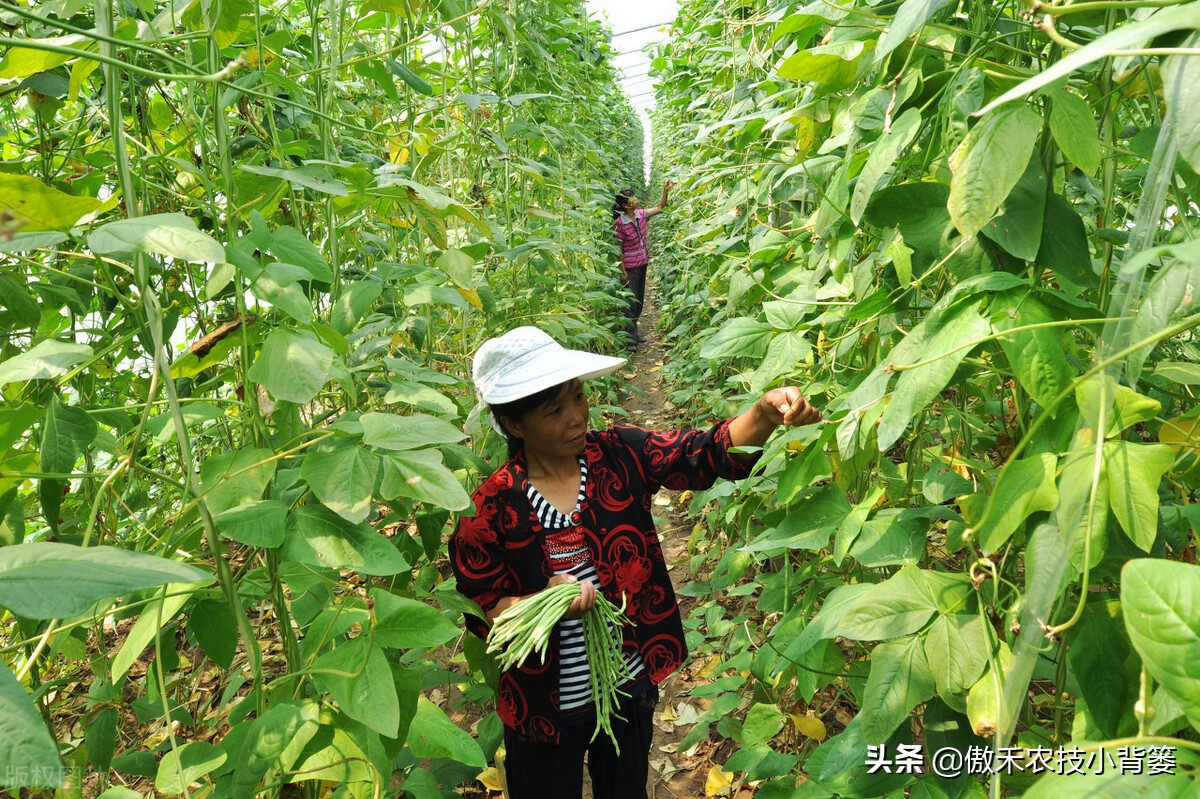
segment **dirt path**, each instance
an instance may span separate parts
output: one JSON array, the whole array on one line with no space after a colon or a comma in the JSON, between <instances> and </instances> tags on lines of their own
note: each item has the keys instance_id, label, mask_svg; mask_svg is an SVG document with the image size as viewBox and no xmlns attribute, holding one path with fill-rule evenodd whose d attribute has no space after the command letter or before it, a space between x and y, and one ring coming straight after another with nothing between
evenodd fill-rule
<instances>
[{"instance_id":1,"label":"dirt path","mask_svg":"<svg viewBox=\"0 0 1200 799\"><path fill-rule=\"evenodd\" d=\"M705 796L705 779L712 764L707 756L710 752L706 741L686 753L678 751L678 745L692 727L683 721L704 709L705 702L686 695L696 683L698 663L692 662L660 684L661 698L655 716L655 736L650 757L651 769L648 791L650 799L691 799ZM658 380L666 348L657 327L659 311L653 300L654 287L651 279L639 328L644 341L630 356L630 366L621 373L629 385L623 406L630 415L628 423L652 429L668 428L678 423L674 411ZM655 499L655 515L665 522L658 529L674 586L678 589L690 581L688 539L691 523L679 501L679 493L663 489ZM686 620L695 600L680 596L681 613ZM584 799L590 799L590 788Z\"/></svg>"}]
</instances>

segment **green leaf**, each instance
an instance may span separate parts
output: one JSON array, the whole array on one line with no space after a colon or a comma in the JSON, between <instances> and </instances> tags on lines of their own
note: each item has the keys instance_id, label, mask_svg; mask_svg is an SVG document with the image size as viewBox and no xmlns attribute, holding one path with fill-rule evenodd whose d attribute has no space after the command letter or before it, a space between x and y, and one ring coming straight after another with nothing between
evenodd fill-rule
<instances>
[{"instance_id":1,"label":"green leaf","mask_svg":"<svg viewBox=\"0 0 1200 799\"><path fill-rule=\"evenodd\" d=\"M1114 601L1087 603L1079 624L1071 630L1068 655L1071 670L1089 712L1088 721L1094 724L1106 740L1135 734L1137 724L1132 710L1138 698L1141 663L1126 632L1121 603Z\"/></svg>"},{"instance_id":2,"label":"green leaf","mask_svg":"<svg viewBox=\"0 0 1200 799\"><path fill-rule=\"evenodd\" d=\"M1179 154L1196 172L1200 174L1200 62L1192 55L1176 55L1164 59L1162 63L1163 92L1169 112L1172 116L1179 149ZM1200 35L1194 32L1179 45L1194 50L1200 46Z\"/></svg>"},{"instance_id":3,"label":"green leaf","mask_svg":"<svg viewBox=\"0 0 1200 799\"><path fill-rule=\"evenodd\" d=\"M785 720L785 715L776 704L755 703L747 712L741 731L741 743L744 748L769 741L782 730Z\"/></svg>"},{"instance_id":4,"label":"green leaf","mask_svg":"<svg viewBox=\"0 0 1200 799\"><path fill-rule=\"evenodd\" d=\"M759 358L766 354L769 343L775 332L769 326L749 318L742 317L733 319L720 326L702 347L699 354L701 358L712 359L728 358L744 356L754 358Z\"/></svg>"},{"instance_id":5,"label":"green leaf","mask_svg":"<svg viewBox=\"0 0 1200 799\"><path fill-rule=\"evenodd\" d=\"M1021 385L1037 403L1055 417L1062 406L1052 403L1069 386L1076 373L1065 356L1069 349L1068 338L1062 327L1043 327L1010 333L1000 338L999 342ZM999 334L1016 328L1059 321L1064 318L1064 314L1038 299L1026 290L1018 290L994 300L991 307L992 332Z\"/></svg>"},{"instance_id":6,"label":"green leaf","mask_svg":"<svg viewBox=\"0 0 1200 799\"><path fill-rule=\"evenodd\" d=\"M1023 97L1068 76L1074 71L1103 58L1118 50L1138 49L1153 38L1169 31L1200 28L1200 7L1190 3L1161 9L1148 18L1132 21L1110 30L1083 47L1073 51L1049 67L1000 96L979 111L977 115L983 116L1004 104Z\"/></svg>"},{"instance_id":7,"label":"green leaf","mask_svg":"<svg viewBox=\"0 0 1200 799\"><path fill-rule=\"evenodd\" d=\"M1093 175L1099 168L1101 160L1101 148L1096 120L1088 102L1065 87L1058 91L1046 95L1051 98L1050 128L1055 141L1068 159L1086 174Z\"/></svg>"},{"instance_id":8,"label":"green leaf","mask_svg":"<svg viewBox=\"0 0 1200 799\"><path fill-rule=\"evenodd\" d=\"M456 511L466 509L471 503L470 497L453 473L444 466L441 454L433 449L388 453L383 460L383 477L380 493L384 499L406 496L434 506Z\"/></svg>"},{"instance_id":9,"label":"green leaf","mask_svg":"<svg viewBox=\"0 0 1200 799\"><path fill-rule=\"evenodd\" d=\"M1115 379L1107 375L1095 375L1076 386L1076 401L1082 417L1093 430L1098 429L1102 409L1106 422L1106 437L1112 437L1135 424L1155 419L1161 411L1161 403L1138 393L1129 387L1118 384Z\"/></svg>"},{"instance_id":10,"label":"green leaf","mask_svg":"<svg viewBox=\"0 0 1200 799\"><path fill-rule=\"evenodd\" d=\"M876 486L858 503L851 510L842 521L834 537L833 559L835 564L840 566L859 534L867 518L887 489L883 486Z\"/></svg>"},{"instance_id":11,"label":"green leaf","mask_svg":"<svg viewBox=\"0 0 1200 799\"><path fill-rule=\"evenodd\" d=\"M92 443L98 433L98 426L94 419L82 408L65 405L56 395L47 406L45 419L43 423L40 457L42 472L71 472L84 449Z\"/></svg>"},{"instance_id":12,"label":"green leaf","mask_svg":"<svg viewBox=\"0 0 1200 799\"><path fill-rule=\"evenodd\" d=\"M876 65L881 63L886 56L924 26L950 0L905 0L890 24L885 27L875 58Z\"/></svg>"},{"instance_id":13,"label":"green leaf","mask_svg":"<svg viewBox=\"0 0 1200 799\"><path fill-rule=\"evenodd\" d=\"M96 437L98 430L95 420L83 409L63 404L55 395L48 404L42 430L42 441L40 453L40 471L46 473L72 473L78 458ZM57 530L65 480L53 478L42 478L39 482L39 491L45 519L52 529Z\"/></svg>"},{"instance_id":14,"label":"green leaf","mask_svg":"<svg viewBox=\"0 0 1200 799\"><path fill-rule=\"evenodd\" d=\"M1053 510L1057 502L1058 494L1055 479L1057 460L1053 453L1041 454L1009 462L1005 467L989 499L984 515L975 527L975 534L985 554L990 554L1000 548L1033 512Z\"/></svg>"},{"instance_id":15,"label":"green leaf","mask_svg":"<svg viewBox=\"0 0 1200 799\"><path fill-rule=\"evenodd\" d=\"M1194 799L1197 781L1182 773L1152 773L1145 761L1127 763L1118 771L1109 766L1104 773L1079 773L1061 774L1051 771L1036 782L1024 795L1025 799ZM1085 768L1096 768L1105 759L1099 758L1093 766L1089 758L1084 760ZM1074 768L1075 764L1068 757L1062 768ZM1139 768L1141 773L1133 773L1133 768ZM1113 752L1106 750L1107 757Z\"/></svg>"},{"instance_id":16,"label":"green leaf","mask_svg":"<svg viewBox=\"0 0 1200 799\"><path fill-rule=\"evenodd\" d=\"M454 400L442 391L418 382L403 380L392 383L382 399L385 404L403 404L419 410L428 411L452 418L458 416L459 410Z\"/></svg>"},{"instance_id":17,"label":"green leaf","mask_svg":"<svg viewBox=\"0 0 1200 799\"><path fill-rule=\"evenodd\" d=\"M1040 250L1044 225L1046 194L1046 174L1036 153L1030 160L1023 175L1003 202L997 214L984 225L982 233L1002 247L1005 251L1022 260L1033 260Z\"/></svg>"},{"instance_id":18,"label":"green leaf","mask_svg":"<svg viewBox=\"0 0 1200 799\"><path fill-rule=\"evenodd\" d=\"M1150 444L1117 440L1104 444L1105 466L1108 479L1110 505L1119 524L1133 542L1144 551L1149 552L1157 536L1159 499L1158 488L1164 474L1174 466L1175 456L1171 448L1163 444Z\"/></svg>"},{"instance_id":19,"label":"green leaf","mask_svg":"<svg viewBox=\"0 0 1200 799\"><path fill-rule=\"evenodd\" d=\"M407 570L409 565L401 553L384 537L368 525L350 523L332 511L320 505L305 505L293 511L289 518L288 533L280 550L281 555L284 559L323 568L352 569L362 574L387 576Z\"/></svg>"},{"instance_id":20,"label":"green leaf","mask_svg":"<svg viewBox=\"0 0 1200 799\"><path fill-rule=\"evenodd\" d=\"M47 339L40 342L32 348L9 359L0 364L0 386L10 383L39 379L50 379L60 376L79 363L92 357L93 351L90 346L80 344L68 343Z\"/></svg>"},{"instance_id":21,"label":"green leaf","mask_svg":"<svg viewBox=\"0 0 1200 799\"><path fill-rule=\"evenodd\" d=\"M251 448L213 455L206 459L201 468L201 482L207 506L212 513L219 515L228 510L259 502L275 473L277 463L274 450Z\"/></svg>"},{"instance_id":22,"label":"green leaf","mask_svg":"<svg viewBox=\"0 0 1200 799\"><path fill-rule=\"evenodd\" d=\"M30 175L0 173L0 209L11 212L14 221L23 232L47 230L68 230L82 217L99 209L103 202L96 198L70 195L48 186L40 180Z\"/></svg>"},{"instance_id":23,"label":"green leaf","mask_svg":"<svg viewBox=\"0 0 1200 799\"><path fill-rule=\"evenodd\" d=\"M822 743L809 757L804 766L804 772L813 783L837 796L858 798L894 796L896 792L903 793L903 787L912 779L911 775L891 773L881 768L872 773L863 765L869 761L869 751L862 727L862 715L861 711L841 733ZM885 744L885 751L895 752L897 744L911 742L911 736L903 737L898 733Z\"/></svg>"},{"instance_id":24,"label":"green leaf","mask_svg":"<svg viewBox=\"0 0 1200 799\"><path fill-rule=\"evenodd\" d=\"M313 666L316 680L324 687L347 715L386 737L396 737L400 722L399 702L391 670L382 650L373 646L367 637L361 636L340 645L318 658Z\"/></svg>"},{"instance_id":25,"label":"green leaf","mask_svg":"<svg viewBox=\"0 0 1200 799\"><path fill-rule=\"evenodd\" d=\"M180 213L164 213L113 221L99 227L88 237L88 245L96 253L102 255L127 256L137 252L149 253L189 262L221 263L225 261L224 248L212 237L198 229L192 219Z\"/></svg>"},{"instance_id":26,"label":"green leaf","mask_svg":"<svg viewBox=\"0 0 1200 799\"><path fill-rule=\"evenodd\" d=\"M30 787L59 788L66 779L66 772L60 759L57 744L48 731L46 723L36 709L31 698L4 661L0 658L0 774L4 774L4 785L9 788Z\"/></svg>"},{"instance_id":27,"label":"green leaf","mask_svg":"<svg viewBox=\"0 0 1200 799\"><path fill-rule=\"evenodd\" d=\"M1136 559L1127 563L1122 570L1120 596L1127 632L1145 667L1159 684L1179 701L1193 727L1200 730L1200 566L1156 559Z\"/></svg>"},{"instance_id":28,"label":"green leaf","mask_svg":"<svg viewBox=\"0 0 1200 799\"><path fill-rule=\"evenodd\" d=\"M418 701L417 710L410 729L407 744L417 758L449 758L472 767L485 768L487 761L477 741L447 718L444 712L422 695Z\"/></svg>"},{"instance_id":29,"label":"green leaf","mask_svg":"<svg viewBox=\"0 0 1200 799\"><path fill-rule=\"evenodd\" d=\"M284 540L287 511L287 506L279 500L262 500L232 506L214 516L214 524L220 534L235 541L255 547L270 548L278 547Z\"/></svg>"},{"instance_id":30,"label":"green leaf","mask_svg":"<svg viewBox=\"0 0 1200 799\"><path fill-rule=\"evenodd\" d=\"M404 649L428 649L450 641L462 634L462 630L442 613L427 603L396 595L381 587L370 589L370 596L375 604L376 625L374 631L377 646Z\"/></svg>"},{"instance_id":31,"label":"green leaf","mask_svg":"<svg viewBox=\"0 0 1200 799\"><path fill-rule=\"evenodd\" d=\"M953 174L947 207L955 226L963 236L972 236L981 231L1009 195L1024 173L1032 155L1042 124L1041 117L1025 105L1004 108L986 117L970 131L951 159Z\"/></svg>"},{"instance_id":32,"label":"green leaf","mask_svg":"<svg viewBox=\"0 0 1200 799\"><path fill-rule=\"evenodd\" d=\"M294 282L281 282L269 270L274 264L267 267L250 286L254 296L281 310L294 320L303 324L311 323L313 316L312 306L302 287Z\"/></svg>"},{"instance_id":33,"label":"green leaf","mask_svg":"<svg viewBox=\"0 0 1200 799\"><path fill-rule=\"evenodd\" d=\"M293 227L285 225L279 227L270 234L270 251L279 261L300 266L315 280L328 283L333 281L332 271L326 259L318 247L305 235Z\"/></svg>"},{"instance_id":34,"label":"green leaf","mask_svg":"<svg viewBox=\"0 0 1200 799\"><path fill-rule=\"evenodd\" d=\"M155 787L158 791L171 795L182 794L189 785L218 768L226 761L228 754L221 748L205 741L193 741L167 752L159 763L158 773L155 779Z\"/></svg>"},{"instance_id":35,"label":"green leaf","mask_svg":"<svg viewBox=\"0 0 1200 799\"><path fill-rule=\"evenodd\" d=\"M933 697L935 689L934 677L918 636L911 636L901 640L881 643L871 651L871 667L863 695L862 707L860 712L863 740L869 744L884 743L909 716L915 707Z\"/></svg>"},{"instance_id":36,"label":"green leaf","mask_svg":"<svg viewBox=\"0 0 1200 799\"><path fill-rule=\"evenodd\" d=\"M919 568L906 566L886 581L875 585L857 597L841 618L834 631L834 635L854 640L885 640L907 635L923 628L937 608L927 590Z\"/></svg>"},{"instance_id":37,"label":"green leaf","mask_svg":"<svg viewBox=\"0 0 1200 799\"><path fill-rule=\"evenodd\" d=\"M306 452L301 465L301 475L323 505L353 523L362 522L371 512L371 500L380 470L380 456L354 440L340 439L321 443Z\"/></svg>"},{"instance_id":38,"label":"green leaf","mask_svg":"<svg viewBox=\"0 0 1200 799\"><path fill-rule=\"evenodd\" d=\"M255 799L259 782L271 768L290 769L300 751L320 730L319 718L320 706L316 701L309 700L296 704L275 704L251 723L240 751L233 781L233 799Z\"/></svg>"},{"instance_id":39,"label":"green leaf","mask_svg":"<svg viewBox=\"0 0 1200 799\"><path fill-rule=\"evenodd\" d=\"M1086 548L1090 568L1094 568L1104 557L1108 545L1107 529L1110 502L1107 472L1103 464L1104 455L1091 445L1084 444L1087 438L1094 436L1094 431L1081 427L1076 437L1080 444L1065 455L1059 480L1059 501L1055 513L1059 524L1075 531L1070 557L1071 566L1082 573ZM1031 553L1027 551L1027 572L1037 571L1030 566L1035 561ZM1098 471L1096 459L1101 459Z\"/></svg>"},{"instance_id":40,"label":"green leaf","mask_svg":"<svg viewBox=\"0 0 1200 799\"><path fill-rule=\"evenodd\" d=\"M345 287L330 311L330 323L339 333L348 334L382 294L384 284L375 280L362 280Z\"/></svg>"},{"instance_id":41,"label":"green leaf","mask_svg":"<svg viewBox=\"0 0 1200 799\"><path fill-rule=\"evenodd\" d=\"M180 412L184 420L185 426L189 428L207 421L211 421L221 418L224 414L224 410L215 404L190 402L180 407ZM161 443L167 443L175 436L176 430L174 413L166 412L150 417L146 425L146 431Z\"/></svg>"},{"instance_id":42,"label":"green leaf","mask_svg":"<svg viewBox=\"0 0 1200 799\"><path fill-rule=\"evenodd\" d=\"M1099 283L1098 276L1093 269L1087 234L1082 218L1071 203L1060 194L1052 193L1046 196L1044 223L1042 227L1042 241L1035 261L1040 268L1051 270L1060 282L1084 289L1097 287Z\"/></svg>"},{"instance_id":43,"label":"green leaf","mask_svg":"<svg viewBox=\"0 0 1200 799\"><path fill-rule=\"evenodd\" d=\"M25 78L52 70L78 56L38 49L33 46L24 46L16 45L9 48L0 61L0 81ZM93 39L87 35L76 34L66 36L28 39L28 44L33 45L40 44L78 49L83 52L91 48Z\"/></svg>"},{"instance_id":44,"label":"green leaf","mask_svg":"<svg viewBox=\"0 0 1200 799\"><path fill-rule=\"evenodd\" d=\"M265 386L272 395L280 399L303 404L313 399L321 389L332 373L334 352L310 332L288 328L278 328L269 335L254 363L247 374L249 379Z\"/></svg>"},{"instance_id":45,"label":"green leaf","mask_svg":"<svg viewBox=\"0 0 1200 799\"><path fill-rule=\"evenodd\" d=\"M860 61L871 48L875 42L846 40L814 47L795 53L783 62L778 71L778 77L816 84L829 91L836 91L849 85L856 77Z\"/></svg>"},{"instance_id":46,"label":"green leaf","mask_svg":"<svg viewBox=\"0 0 1200 799\"><path fill-rule=\"evenodd\" d=\"M1129 311L1135 317L1129 329L1129 342L1138 342L1167 334L1162 332L1186 316L1196 313L1200 303L1200 294L1195 290L1200 284L1200 258L1193 252L1183 250L1155 274L1146 290L1139 307ZM1142 368L1155 344L1150 344L1131 353L1127 359L1125 371L1131 383L1135 384L1140 379ZM1158 249L1146 251L1144 257L1148 258L1162 255Z\"/></svg>"},{"instance_id":47,"label":"green leaf","mask_svg":"<svg viewBox=\"0 0 1200 799\"><path fill-rule=\"evenodd\" d=\"M877 432L878 445L880 452L887 451L896 442L917 414L924 409L944 390L971 348L969 344L986 336L990 331L990 326L974 306L963 308L929 336L926 328L930 323L929 317L908 335L928 342L920 351L922 365L902 371L886 408L883 413ZM899 357L895 349L891 356ZM910 364L896 363L897 367Z\"/></svg>"},{"instance_id":48,"label":"green leaf","mask_svg":"<svg viewBox=\"0 0 1200 799\"><path fill-rule=\"evenodd\" d=\"M409 416L373 412L362 415L363 441L367 445L389 450L408 450L442 444L456 443L466 437L465 433L443 420L422 413Z\"/></svg>"},{"instance_id":49,"label":"green leaf","mask_svg":"<svg viewBox=\"0 0 1200 799\"><path fill-rule=\"evenodd\" d=\"M0 275L0 304L11 312L19 324L31 328L37 328L41 318L41 310L35 297L31 294L24 281L20 282L8 276Z\"/></svg>"},{"instance_id":50,"label":"green leaf","mask_svg":"<svg viewBox=\"0 0 1200 799\"><path fill-rule=\"evenodd\" d=\"M321 715L321 729L308 746L298 753L299 757L290 770L296 773L288 778L295 783L317 781L351 785L356 791L349 794L357 799L368 799L372 794L369 783L376 779L386 765L380 735L342 713L326 708ZM292 750L290 746L284 757L290 756Z\"/></svg>"},{"instance_id":51,"label":"green leaf","mask_svg":"<svg viewBox=\"0 0 1200 799\"><path fill-rule=\"evenodd\" d=\"M949 188L946 184L933 182L918 182L891 186L875 193L866 209L865 218L870 224L884 228L899 228L905 243L917 249L933 253L941 253L951 222L947 206Z\"/></svg>"},{"instance_id":52,"label":"green leaf","mask_svg":"<svg viewBox=\"0 0 1200 799\"><path fill-rule=\"evenodd\" d=\"M344 183L337 179L324 167L317 165L309 165L288 169L284 169L244 163L239 163L238 168L244 171L256 174L280 178L297 186L333 196L347 197L350 193Z\"/></svg>"},{"instance_id":53,"label":"green leaf","mask_svg":"<svg viewBox=\"0 0 1200 799\"><path fill-rule=\"evenodd\" d=\"M137 620L126 636L111 665L112 679L119 681L147 647L151 645L161 630L192 598L195 588L189 585L169 584L162 591L158 598L144 606Z\"/></svg>"},{"instance_id":54,"label":"green leaf","mask_svg":"<svg viewBox=\"0 0 1200 799\"><path fill-rule=\"evenodd\" d=\"M20 616L31 619L70 618L83 613L98 601L141 590L173 583L209 583L213 578L205 572L187 565L148 554L127 551L105 546L86 548L51 542L36 542L0 548L0 604Z\"/></svg>"},{"instance_id":55,"label":"green leaf","mask_svg":"<svg viewBox=\"0 0 1200 799\"><path fill-rule=\"evenodd\" d=\"M189 611L187 627L208 658L223 669L229 670L237 651L238 641L237 624L233 608L223 599L197 600Z\"/></svg>"},{"instance_id":56,"label":"green leaf","mask_svg":"<svg viewBox=\"0 0 1200 799\"><path fill-rule=\"evenodd\" d=\"M223 50L237 41L237 34L243 22L252 23L257 9L256 5L246 0L223 0L217 6L217 16L212 34L218 48Z\"/></svg>"},{"instance_id":57,"label":"green leaf","mask_svg":"<svg viewBox=\"0 0 1200 799\"><path fill-rule=\"evenodd\" d=\"M466 253L457 249L450 249L443 252L435 261L435 267L443 272L460 288L469 289L473 287L474 270L476 261Z\"/></svg>"},{"instance_id":58,"label":"green leaf","mask_svg":"<svg viewBox=\"0 0 1200 799\"><path fill-rule=\"evenodd\" d=\"M938 693L947 704L961 712L965 712L967 692L980 677L987 663L987 641L980 616L972 614L955 613L938 616L930 626L923 639L923 649Z\"/></svg>"},{"instance_id":59,"label":"green leaf","mask_svg":"<svg viewBox=\"0 0 1200 799\"><path fill-rule=\"evenodd\" d=\"M107 773L111 766L116 744L117 708L121 702L121 693L107 678L96 678L88 689L87 715L84 721L84 739L89 761L98 772Z\"/></svg>"},{"instance_id":60,"label":"green leaf","mask_svg":"<svg viewBox=\"0 0 1200 799\"><path fill-rule=\"evenodd\" d=\"M921 128L922 120L920 113L916 108L909 108L895 121L890 131L885 129L878 140L871 144L867 161L857 180L850 204L850 216L856 226L859 222L876 190L885 183L896 161L907 149ZM934 2L946 2L946 0L934 0ZM907 0L910 5L915 0ZM917 0L924 3L929 0Z\"/></svg>"},{"instance_id":61,"label":"green leaf","mask_svg":"<svg viewBox=\"0 0 1200 799\"><path fill-rule=\"evenodd\" d=\"M1155 366L1154 374L1172 382L1183 385L1200 385L1200 364L1188 362L1162 361Z\"/></svg>"}]
</instances>

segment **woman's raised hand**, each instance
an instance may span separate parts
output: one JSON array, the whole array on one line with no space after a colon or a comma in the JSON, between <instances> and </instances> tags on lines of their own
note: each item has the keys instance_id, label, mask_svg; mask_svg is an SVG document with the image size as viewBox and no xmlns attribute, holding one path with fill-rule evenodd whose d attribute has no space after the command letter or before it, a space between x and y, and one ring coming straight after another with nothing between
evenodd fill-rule
<instances>
[{"instance_id":1,"label":"woman's raised hand","mask_svg":"<svg viewBox=\"0 0 1200 799\"><path fill-rule=\"evenodd\" d=\"M795 385L772 389L764 394L759 401L760 408L770 421L777 425L798 426L817 423L821 418L821 413L807 401Z\"/></svg>"}]
</instances>

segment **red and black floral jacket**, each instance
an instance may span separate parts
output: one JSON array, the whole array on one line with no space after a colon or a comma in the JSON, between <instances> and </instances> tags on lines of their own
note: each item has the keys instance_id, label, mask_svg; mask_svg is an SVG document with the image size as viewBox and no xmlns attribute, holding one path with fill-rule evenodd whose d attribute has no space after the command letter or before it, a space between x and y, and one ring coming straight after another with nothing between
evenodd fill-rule
<instances>
[{"instance_id":1,"label":"red and black floral jacket","mask_svg":"<svg viewBox=\"0 0 1200 799\"><path fill-rule=\"evenodd\" d=\"M718 477L737 479L748 475L754 460L731 458L728 420L705 430L657 432L622 426L601 432L588 432L585 453L588 475L580 523L571 530L582 531L606 597L619 606L626 595L626 612L635 624L624 628L624 646L627 654L637 647L653 684L659 683L682 664L687 655L682 623L652 517L651 502L660 486L676 490L708 488ZM475 516L461 517L448 545L458 590L488 611L502 597L525 595L543 589L552 575L545 547L546 533L522 487L527 475L522 453L497 470L474 494ZM524 736L558 744L559 738L557 645L553 641L545 664L534 657L501 675L497 711L504 724ZM487 635L487 624L477 617L467 616L468 628L482 637Z\"/></svg>"}]
</instances>

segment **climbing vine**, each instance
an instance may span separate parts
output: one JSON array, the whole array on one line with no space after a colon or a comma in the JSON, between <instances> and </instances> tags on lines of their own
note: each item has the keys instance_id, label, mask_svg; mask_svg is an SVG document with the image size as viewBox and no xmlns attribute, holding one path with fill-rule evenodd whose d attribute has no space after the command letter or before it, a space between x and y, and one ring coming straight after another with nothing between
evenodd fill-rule
<instances>
[{"instance_id":1,"label":"climbing vine","mask_svg":"<svg viewBox=\"0 0 1200 799\"><path fill-rule=\"evenodd\" d=\"M607 231L612 181L640 183L641 128L615 82L608 33L574 1L139 2L1 2L0 330L0 652L0 698L5 732L0 747L0 785L99 795L436 797L477 776L501 740L489 685L466 675L490 667L481 643L463 636L457 614L470 611L445 582L439 560L448 523L499 448L472 412L468 357L484 337L518 323L536 323L575 347L616 350L622 309ZM474 737L451 722L465 713L478 721Z\"/></svg>"},{"instance_id":2,"label":"climbing vine","mask_svg":"<svg viewBox=\"0 0 1200 799\"><path fill-rule=\"evenodd\" d=\"M757 2L685 3L669 41L654 52L658 107L654 121L656 168L680 183L670 250L659 271L674 355L667 367L677 399L700 391L699 413L734 384L749 397L770 386L796 382L827 415L824 424L779 437L767 446L760 477L743 490L718 489L693 499L715 541L700 612L729 681L682 747L711 733L739 744L724 768L771 796L842 796L1091 795L1099 783L1123 795L1150 783L1185 792L1195 786L1200 570L1196 568L1197 326L1197 151L1195 3ZM1136 760L1167 744L1177 767L1063 776L1062 759L1034 769L1032 752L1138 746ZM993 758L1010 751L1017 766L990 768ZM960 766L933 774L940 753Z\"/></svg>"}]
</instances>

